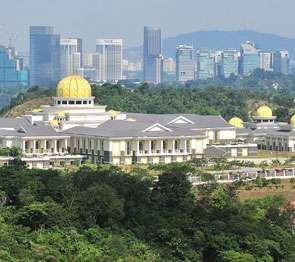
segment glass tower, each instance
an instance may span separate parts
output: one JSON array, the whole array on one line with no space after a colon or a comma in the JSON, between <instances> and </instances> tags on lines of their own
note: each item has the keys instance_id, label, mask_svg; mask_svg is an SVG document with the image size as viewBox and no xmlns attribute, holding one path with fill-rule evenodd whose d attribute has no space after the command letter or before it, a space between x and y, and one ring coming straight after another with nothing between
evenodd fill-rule
<instances>
[{"instance_id":1,"label":"glass tower","mask_svg":"<svg viewBox=\"0 0 295 262\"><path fill-rule=\"evenodd\" d=\"M57 83L60 79L60 35L53 34L53 27L49 26L31 26L30 29L30 85L43 85L41 84L49 85Z\"/></svg>"},{"instance_id":2,"label":"glass tower","mask_svg":"<svg viewBox=\"0 0 295 262\"><path fill-rule=\"evenodd\" d=\"M229 48L224 50L221 55L221 75L222 75L227 78L232 74L237 75L238 75L239 59L239 55L237 50Z\"/></svg>"},{"instance_id":3,"label":"glass tower","mask_svg":"<svg viewBox=\"0 0 295 262\"><path fill-rule=\"evenodd\" d=\"M285 75L291 74L290 61L290 57L289 52L284 50L285 51L277 51L274 55L274 70L275 72L279 72Z\"/></svg>"},{"instance_id":4,"label":"glass tower","mask_svg":"<svg viewBox=\"0 0 295 262\"><path fill-rule=\"evenodd\" d=\"M194 50L193 46L180 45L177 49L176 56L176 77L177 81L181 82L185 82L189 80L194 80L195 73L194 68L195 67L194 62Z\"/></svg>"},{"instance_id":5,"label":"glass tower","mask_svg":"<svg viewBox=\"0 0 295 262\"><path fill-rule=\"evenodd\" d=\"M122 48L123 43L122 39L97 39L96 42L96 53L101 55L101 60L100 67L103 67L101 68L95 68L100 71L101 77L103 81L113 82L117 82L117 81L122 79Z\"/></svg>"},{"instance_id":6,"label":"glass tower","mask_svg":"<svg viewBox=\"0 0 295 262\"><path fill-rule=\"evenodd\" d=\"M11 87L20 86L27 87L28 85L28 71L23 69L22 65L22 61L18 58L16 53L14 49L12 48L6 48L2 46L0 46L0 87Z\"/></svg>"},{"instance_id":7,"label":"glass tower","mask_svg":"<svg viewBox=\"0 0 295 262\"><path fill-rule=\"evenodd\" d=\"M145 26L144 29L144 37L143 58L144 80L145 81L152 82L156 84L160 83L162 81L163 67L163 62L161 36L161 28L159 27L151 27Z\"/></svg>"},{"instance_id":8,"label":"glass tower","mask_svg":"<svg viewBox=\"0 0 295 262\"><path fill-rule=\"evenodd\" d=\"M198 79L202 79L213 78L215 75L215 58L213 53L208 49L199 49L197 53L197 75Z\"/></svg>"},{"instance_id":9,"label":"glass tower","mask_svg":"<svg viewBox=\"0 0 295 262\"><path fill-rule=\"evenodd\" d=\"M243 44L241 44L241 49L240 68L240 74L243 74L247 75L254 71L256 69L260 67L260 59L259 50L257 49L256 48L254 43L249 41L245 41L247 42Z\"/></svg>"}]
</instances>

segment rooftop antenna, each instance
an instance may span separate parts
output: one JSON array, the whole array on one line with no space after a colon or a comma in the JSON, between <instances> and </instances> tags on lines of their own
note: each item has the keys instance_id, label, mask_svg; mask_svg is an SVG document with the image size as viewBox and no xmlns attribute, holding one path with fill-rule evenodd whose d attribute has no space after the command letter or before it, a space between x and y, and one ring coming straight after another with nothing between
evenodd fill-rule
<instances>
[{"instance_id":1,"label":"rooftop antenna","mask_svg":"<svg viewBox=\"0 0 295 262\"><path fill-rule=\"evenodd\" d=\"M12 48L12 43L15 43L17 39L17 35L15 35L11 33L10 35L9 33L9 47Z\"/></svg>"},{"instance_id":2,"label":"rooftop antenna","mask_svg":"<svg viewBox=\"0 0 295 262\"><path fill-rule=\"evenodd\" d=\"M8 27L4 24L0 24L0 35L1 37L1 33ZM0 42L0 45L4 45L4 42ZM4 40L4 36L2 39Z\"/></svg>"}]
</instances>

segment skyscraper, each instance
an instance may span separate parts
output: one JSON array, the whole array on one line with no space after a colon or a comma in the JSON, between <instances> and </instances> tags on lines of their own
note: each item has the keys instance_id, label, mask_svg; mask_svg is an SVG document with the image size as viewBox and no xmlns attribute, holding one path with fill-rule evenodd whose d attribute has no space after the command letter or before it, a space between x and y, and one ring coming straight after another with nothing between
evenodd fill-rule
<instances>
[{"instance_id":1,"label":"skyscraper","mask_svg":"<svg viewBox=\"0 0 295 262\"><path fill-rule=\"evenodd\" d=\"M122 43L123 43L122 39L97 39L96 42L96 53L100 54L101 56L101 67L103 68L99 69L102 73L102 79L100 80L111 82L115 82L122 79Z\"/></svg>"},{"instance_id":2,"label":"skyscraper","mask_svg":"<svg viewBox=\"0 0 295 262\"><path fill-rule=\"evenodd\" d=\"M285 75L287 75L291 73L290 62L290 56L288 51L284 50L282 51L277 51L274 55L274 70L275 72L279 72Z\"/></svg>"},{"instance_id":3,"label":"skyscraper","mask_svg":"<svg viewBox=\"0 0 295 262\"><path fill-rule=\"evenodd\" d=\"M11 87L20 86L27 87L28 85L28 71L23 68L22 64L22 60L17 57L17 54L14 48L6 48L2 46L0 46L0 87Z\"/></svg>"},{"instance_id":4,"label":"skyscraper","mask_svg":"<svg viewBox=\"0 0 295 262\"><path fill-rule=\"evenodd\" d=\"M228 78L231 74L238 75L239 59L239 55L238 51L234 49L228 48L223 51L221 55L221 75L222 75L227 78Z\"/></svg>"},{"instance_id":5,"label":"skyscraper","mask_svg":"<svg viewBox=\"0 0 295 262\"><path fill-rule=\"evenodd\" d=\"M199 49L197 53L197 78L200 79L204 79L211 78L215 76L215 62L214 53L210 51L212 50L206 49Z\"/></svg>"},{"instance_id":6,"label":"skyscraper","mask_svg":"<svg viewBox=\"0 0 295 262\"><path fill-rule=\"evenodd\" d=\"M255 70L256 69L260 67L260 61L259 50L256 48L254 43L250 41L247 41L243 44L241 44L241 48L240 67L240 74L249 74Z\"/></svg>"},{"instance_id":7,"label":"skyscraper","mask_svg":"<svg viewBox=\"0 0 295 262\"><path fill-rule=\"evenodd\" d=\"M272 59L273 57L273 53L268 51L261 51L259 52L260 58L260 68L265 70L266 71L273 71L273 63Z\"/></svg>"},{"instance_id":8,"label":"skyscraper","mask_svg":"<svg viewBox=\"0 0 295 262\"><path fill-rule=\"evenodd\" d=\"M191 46L181 45L177 47L176 58L176 80L180 82L185 82L189 80L193 80L195 79L194 64L194 50L193 46Z\"/></svg>"},{"instance_id":9,"label":"skyscraper","mask_svg":"<svg viewBox=\"0 0 295 262\"><path fill-rule=\"evenodd\" d=\"M49 85L52 83L57 83L60 79L60 35L53 34L53 27L49 26L31 26L30 29L30 85L38 85L45 84Z\"/></svg>"},{"instance_id":10,"label":"skyscraper","mask_svg":"<svg viewBox=\"0 0 295 262\"><path fill-rule=\"evenodd\" d=\"M162 81L163 65L162 47L160 46L162 45L161 40L161 28L157 27L151 27L145 26L144 29L144 41L143 54L144 76L144 81L153 82L156 84L160 83Z\"/></svg>"},{"instance_id":11,"label":"skyscraper","mask_svg":"<svg viewBox=\"0 0 295 262\"><path fill-rule=\"evenodd\" d=\"M78 51L78 47L79 39L75 39L71 38L73 39L61 39L60 42L60 60L61 78L68 76L73 73L76 73L78 69L82 67L81 64L81 56L82 54Z\"/></svg>"}]
</instances>

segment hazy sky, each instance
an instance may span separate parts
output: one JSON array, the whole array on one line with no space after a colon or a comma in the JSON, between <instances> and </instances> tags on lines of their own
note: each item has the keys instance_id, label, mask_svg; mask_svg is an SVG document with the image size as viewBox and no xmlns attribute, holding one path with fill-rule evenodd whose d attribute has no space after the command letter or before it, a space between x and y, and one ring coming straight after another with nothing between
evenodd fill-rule
<instances>
[{"instance_id":1,"label":"hazy sky","mask_svg":"<svg viewBox=\"0 0 295 262\"><path fill-rule=\"evenodd\" d=\"M123 38L124 47L137 46L143 42L143 25L158 26L162 27L163 38L189 32L204 30L238 30L243 28L244 16L246 21L246 28L267 33L273 33L289 37L295 38L295 18L294 14L295 6L295 0L185 0L0 0L0 25L5 24L9 32L18 35L15 45L19 51L27 51L29 47L29 25L53 25L55 33L60 33L62 38L71 37L83 37L84 50L94 51L96 38ZM0 29L0 43L8 44L8 39L6 31Z\"/></svg>"}]
</instances>

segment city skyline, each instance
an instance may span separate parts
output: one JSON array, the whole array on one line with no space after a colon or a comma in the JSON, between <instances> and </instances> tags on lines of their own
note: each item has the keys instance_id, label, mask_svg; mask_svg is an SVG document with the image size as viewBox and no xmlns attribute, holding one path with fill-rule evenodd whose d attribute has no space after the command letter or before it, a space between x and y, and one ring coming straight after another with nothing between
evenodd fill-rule
<instances>
[{"instance_id":1,"label":"city skyline","mask_svg":"<svg viewBox=\"0 0 295 262\"><path fill-rule=\"evenodd\" d=\"M24 2L13 0L5 3L3 8L8 11L2 13L0 24L7 24L7 30L18 37L14 46L21 51L29 51L29 44L26 37L30 25L52 25L55 29L63 38L76 37L85 39L85 50L92 50L95 48L94 41L98 38L118 38L123 39L125 48L142 45L142 27L146 25L153 26L160 26L163 30L163 39L167 37L174 36L179 34L204 30L240 30L245 28L261 32L270 33L288 37L295 38L295 33L292 27L292 6L295 7L295 3L289 0L284 1L290 8L284 9L283 16L277 13L282 3L277 1L268 1L264 0L257 2L250 0L248 6L242 6L236 1L230 0L226 0L226 3L215 0L210 0L205 3L198 1L186 0L183 5L173 4L167 0L156 1L154 0L149 1L148 5L132 0L127 0L123 2L119 2L114 0L108 1L87 1L82 5L75 4L76 0L70 2L67 0L60 2L54 0L47 3L31 0ZM64 10L72 14L75 19L64 19ZM201 12L196 16L196 10L200 10L210 6L210 13L206 12ZM260 9L268 5L268 12L261 12ZM98 10L112 10L112 12L100 12L97 16ZM10 39L6 39L4 44L8 45ZM275 17L280 19L269 20L269 17ZM1 34L2 40L6 33ZM256 4L254 9L251 3ZM114 23L105 23L110 20ZM152 21L150 14L154 15ZM22 23L20 27L19 24L20 19ZM192 7L187 10L187 6ZM14 19L17 14L18 19ZM144 6L145 12L142 12ZM87 15L87 19L83 18Z\"/></svg>"}]
</instances>

